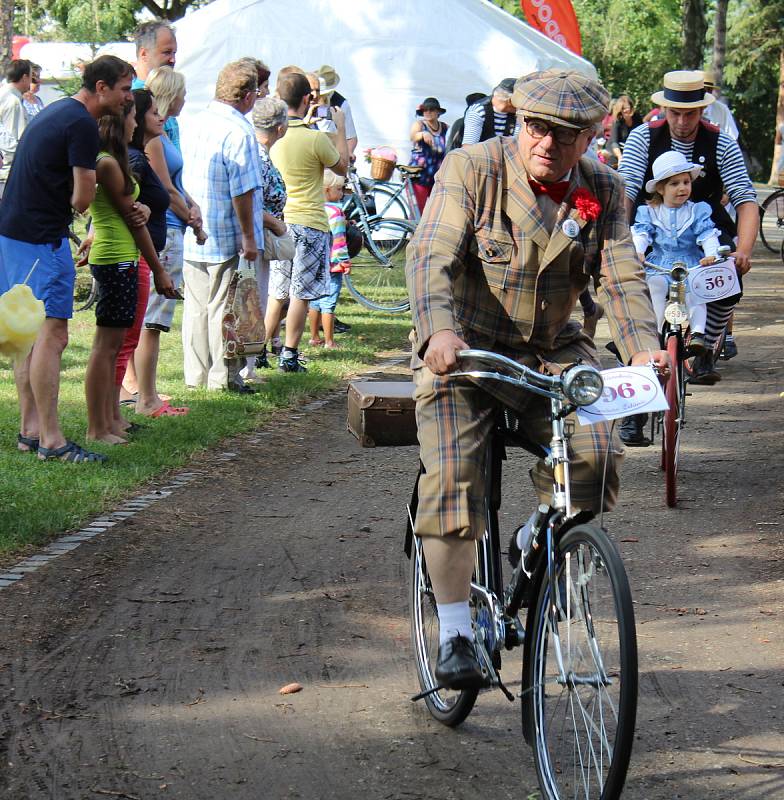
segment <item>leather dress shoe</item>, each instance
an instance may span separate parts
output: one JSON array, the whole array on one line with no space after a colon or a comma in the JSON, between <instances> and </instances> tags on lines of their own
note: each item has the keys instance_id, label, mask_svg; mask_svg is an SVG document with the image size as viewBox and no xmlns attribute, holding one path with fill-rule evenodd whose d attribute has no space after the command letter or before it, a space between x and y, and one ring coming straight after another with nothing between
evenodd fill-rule
<instances>
[{"instance_id":1,"label":"leather dress shoe","mask_svg":"<svg viewBox=\"0 0 784 800\"><path fill-rule=\"evenodd\" d=\"M619 425L619 436L621 440L625 445L633 447L646 447L651 445L651 440L646 437L644 433L644 428L647 421L647 414L642 414L624 418Z\"/></svg>"},{"instance_id":2,"label":"leather dress shoe","mask_svg":"<svg viewBox=\"0 0 784 800\"><path fill-rule=\"evenodd\" d=\"M475 643L464 636L458 635L448 639L439 647L435 675L440 685L446 688L456 690L479 688L486 686L487 682L480 665Z\"/></svg>"},{"instance_id":3,"label":"leather dress shoe","mask_svg":"<svg viewBox=\"0 0 784 800\"><path fill-rule=\"evenodd\" d=\"M249 395L256 394L258 390L252 386L236 381L232 381L227 385L226 390L231 393L236 393L242 395Z\"/></svg>"},{"instance_id":4,"label":"leather dress shoe","mask_svg":"<svg viewBox=\"0 0 784 800\"><path fill-rule=\"evenodd\" d=\"M692 375L689 379L689 383L696 385L713 385L722 379L720 374L715 370L712 352L708 352L701 356L695 357L692 363Z\"/></svg>"}]
</instances>

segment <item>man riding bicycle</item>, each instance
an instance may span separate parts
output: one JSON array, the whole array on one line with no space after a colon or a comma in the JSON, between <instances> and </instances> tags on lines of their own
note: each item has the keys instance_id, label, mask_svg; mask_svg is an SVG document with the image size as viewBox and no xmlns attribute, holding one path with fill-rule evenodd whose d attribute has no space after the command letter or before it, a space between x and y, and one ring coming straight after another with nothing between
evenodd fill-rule
<instances>
[{"instance_id":1,"label":"man riding bicycle","mask_svg":"<svg viewBox=\"0 0 784 800\"><path fill-rule=\"evenodd\" d=\"M406 271L414 323L412 360L420 453L425 472L421 477L414 533L421 537L438 609L440 640L436 677L444 687L458 689L482 685L468 602L476 541L484 534L483 477L484 446L499 403L516 409L530 439L548 445L550 438L549 401L494 382L451 380L447 374L457 368L456 352L471 347L491 350L553 373L579 359L597 365L594 343L570 317L579 294L594 280L608 312L609 327L626 363L643 364L652 360L663 371L670 369L667 353L660 350L653 310L629 232L621 180L611 169L584 155L605 113L610 96L601 84L576 72L549 70L518 79L512 98L521 126L518 137L498 137L448 153L436 178L434 189L409 250ZM584 428L572 419L572 506L593 512L612 509L617 497L621 448L610 442L611 428L606 423ZM542 460L531 471L540 502L549 503L553 476ZM604 497L601 491L607 453Z\"/></svg>"}]
</instances>

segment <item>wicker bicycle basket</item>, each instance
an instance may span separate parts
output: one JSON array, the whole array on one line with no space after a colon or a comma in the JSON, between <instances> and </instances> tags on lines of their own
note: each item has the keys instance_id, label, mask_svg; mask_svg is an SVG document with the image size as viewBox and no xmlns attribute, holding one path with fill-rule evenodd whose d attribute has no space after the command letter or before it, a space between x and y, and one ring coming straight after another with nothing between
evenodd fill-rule
<instances>
[{"instance_id":1,"label":"wicker bicycle basket","mask_svg":"<svg viewBox=\"0 0 784 800\"><path fill-rule=\"evenodd\" d=\"M395 167L395 162L387 159L371 156L371 176L374 180L387 181L391 178Z\"/></svg>"}]
</instances>

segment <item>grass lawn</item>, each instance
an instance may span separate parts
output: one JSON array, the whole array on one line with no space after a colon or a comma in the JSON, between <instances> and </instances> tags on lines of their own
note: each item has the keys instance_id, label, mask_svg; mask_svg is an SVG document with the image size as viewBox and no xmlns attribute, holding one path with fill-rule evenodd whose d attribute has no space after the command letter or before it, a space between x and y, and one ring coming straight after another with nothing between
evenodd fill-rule
<instances>
[{"instance_id":1,"label":"grass lawn","mask_svg":"<svg viewBox=\"0 0 784 800\"><path fill-rule=\"evenodd\" d=\"M0 360L0 555L12 553L30 545L40 545L59 532L73 528L98 513L111 508L141 484L187 462L192 454L212 447L224 437L263 426L281 410L333 389L345 378L378 361L379 354L404 348L410 325L409 314L389 316L370 311L355 303L344 289L338 308L339 317L353 326L351 332L338 336L341 350L304 349L309 359L307 374L284 374L269 369L269 381L258 395L242 397L221 392L185 391L182 379L182 350L179 325L181 314L180 307L171 334L163 334L159 370L159 390L173 396L173 405L186 404L191 410L187 416L144 421L149 427L136 435L129 446L112 447L95 445L94 449L111 455L106 465L72 465L38 461L34 455L17 453L16 438L19 428L18 405L10 363ZM84 398L84 374L94 331L94 310L76 314L70 325L70 342L64 354L60 400L60 416L66 438L85 444L86 417Z\"/></svg>"}]
</instances>

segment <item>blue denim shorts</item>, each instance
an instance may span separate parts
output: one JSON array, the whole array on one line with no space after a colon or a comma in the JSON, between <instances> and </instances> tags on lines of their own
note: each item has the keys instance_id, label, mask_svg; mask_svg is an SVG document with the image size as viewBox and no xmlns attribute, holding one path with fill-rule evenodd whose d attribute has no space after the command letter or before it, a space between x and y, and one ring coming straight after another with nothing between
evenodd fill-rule
<instances>
[{"instance_id":1,"label":"blue denim shorts","mask_svg":"<svg viewBox=\"0 0 784 800\"><path fill-rule=\"evenodd\" d=\"M73 314L73 297L75 278L75 269L68 238L64 238L59 244L33 244L0 235L0 294L6 293L13 285L23 283L34 264L38 261L27 283L36 298L44 302L46 317L60 319L70 319Z\"/></svg>"},{"instance_id":2,"label":"blue denim shorts","mask_svg":"<svg viewBox=\"0 0 784 800\"><path fill-rule=\"evenodd\" d=\"M321 311L323 313L334 313L335 311L342 285L343 273L330 273L330 290L329 294L315 300L310 301L309 309Z\"/></svg>"}]
</instances>

